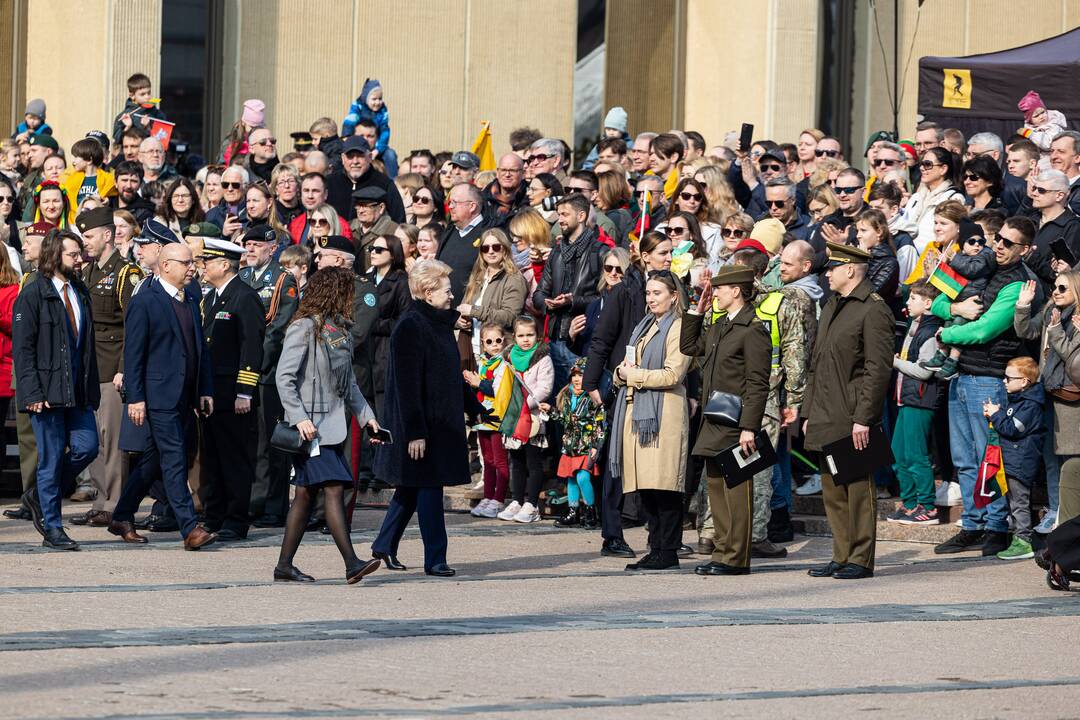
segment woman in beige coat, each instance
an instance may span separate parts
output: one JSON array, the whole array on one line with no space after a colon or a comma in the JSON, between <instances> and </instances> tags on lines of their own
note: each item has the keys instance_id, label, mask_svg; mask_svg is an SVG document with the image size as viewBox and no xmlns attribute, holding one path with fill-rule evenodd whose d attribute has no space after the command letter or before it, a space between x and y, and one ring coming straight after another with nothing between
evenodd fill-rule
<instances>
[{"instance_id":1,"label":"woman in beige coat","mask_svg":"<svg viewBox=\"0 0 1080 720\"><path fill-rule=\"evenodd\" d=\"M526 302L527 282L513 262L512 248L509 238L503 230L494 228L486 231L481 235L479 248L480 252L467 283L463 302L457 309L461 316L458 321L459 337L459 350L464 354L469 346L474 358L479 357L480 327L487 322L499 323L509 333L517 317L522 314Z\"/></svg>"},{"instance_id":2,"label":"woman in beige coat","mask_svg":"<svg viewBox=\"0 0 1080 720\"><path fill-rule=\"evenodd\" d=\"M677 551L681 544L682 504L688 443L687 397L683 383L692 359L680 352L680 291L677 280L668 270L652 274L646 284L646 302L649 312L631 333L630 343L635 349L634 358L626 358L614 374L619 393L612 411L611 440L609 467L614 476L623 478L623 493L638 492L648 525L650 550L640 561L626 565L626 570L655 570L679 568Z\"/></svg>"}]
</instances>

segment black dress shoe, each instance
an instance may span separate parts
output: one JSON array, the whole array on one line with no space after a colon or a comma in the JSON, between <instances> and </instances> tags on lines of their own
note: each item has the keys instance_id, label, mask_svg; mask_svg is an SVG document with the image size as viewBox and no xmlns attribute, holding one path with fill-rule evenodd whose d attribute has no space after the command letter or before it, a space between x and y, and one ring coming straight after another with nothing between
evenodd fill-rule
<instances>
[{"instance_id":1,"label":"black dress shoe","mask_svg":"<svg viewBox=\"0 0 1080 720\"><path fill-rule=\"evenodd\" d=\"M229 528L223 528L217 532L217 540L220 542L233 542L246 540L246 533L242 534L236 530Z\"/></svg>"},{"instance_id":2,"label":"black dress shoe","mask_svg":"<svg viewBox=\"0 0 1080 720\"><path fill-rule=\"evenodd\" d=\"M312 576L305 574L293 565L283 566L279 565L274 568L273 577L275 582L279 581L294 582L314 582L315 580Z\"/></svg>"},{"instance_id":3,"label":"black dress shoe","mask_svg":"<svg viewBox=\"0 0 1080 720\"><path fill-rule=\"evenodd\" d=\"M628 544L622 539L612 539L610 540L605 540L602 547L601 554L604 556L633 558L637 555Z\"/></svg>"},{"instance_id":4,"label":"black dress shoe","mask_svg":"<svg viewBox=\"0 0 1080 720\"><path fill-rule=\"evenodd\" d=\"M161 516L150 514L140 519L138 519L133 522L133 527L137 530L148 530L151 525L161 520Z\"/></svg>"},{"instance_id":5,"label":"black dress shoe","mask_svg":"<svg viewBox=\"0 0 1080 720\"><path fill-rule=\"evenodd\" d=\"M285 526L285 518L279 515L266 514L255 519L251 523L254 527L261 528L277 528Z\"/></svg>"},{"instance_id":6,"label":"black dress shoe","mask_svg":"<svg viewBox=\"0 0 1080 720\"><path fill-rule=\"evenodd\" d=\"M745 575L750 573L750 567L740 568L713 561L695 567L695 574L705 576L728 575Z\"/></svg>"},{"instance_id":7,"label":"black dress shoe","mask_svg":"<svg viewBox=\"0 0 1080 720\"><path fill-rule=\"evenodd\" d=\"M683 559L692 557L695 553L695 549L687 544L681 544L676 553L677 557Z\"/></svg>"},{"instance_id":8,"label":"black dress shoe","mask_svg":"<svg viewBox=\"0 0 1080 720\"><path fill-rule=\"evenodd\" d=\"M827 565L815 567L808 570L808 575L812 577L832 577L838 571L844 567L844 564L833 561L830 561Z\"/></svg>"},{"instance_id":9,"label":"black dress shoe","mask_svg":"<svg viewBox=\"0 0 1080 720\"><path fill-rule=\"evenodd\" d=\"M375 559L371 559L366 561L361 561L356 565L347 569L346 576L347 584L354 584L358 582L368 575L377 570L380 565L380 561Z\"/></svg>"},{"instance_id":10,"label":"black dress shoe","mask_svg":"<svg viewBox=\"0 0 1080 720\"><path fill-rule=\"evenodd\" d=\"M441 563L425 569L425 574L430 576L443 577L452 577L456 575L456 571L445 563Z\"/></svg>"},{"instance_id":11,"label":"black dress shoe","mask_svg":"<svg viewBox=\"0 0 1080 720\"><path fill-rule=\"evenodd\" d=\"M373 551L372 554L373 558L382 561L386 568L386 569L396 571L404 571L408 569L405 565L401 563L395 555Z\"/></svg>"},{"instance_id":12,"label":"black dress shoe","mask_svg":"<svg viewBox=\"0 0 1080 720\"><path fill-rule=\"evenodd\" d=\"M29 521L33 518L29 510L25 506L21 505L19 507L5 510L3 512L3 516L9 519Z\"/></svg>"},{"instance_id":13,"label":"black dress shoe","mask_svg":"<svg viewBox=\"0 0 1080 720\"><path fill-rule=\"evenodd\" d=\"M676 569L679 568L679 559L676 551L660 551L658 552L651 552L636 563L629 564L624 568L629 571L658 570Z\"/></svg>"},{"instance_id":14,"label":"black dress shoe","mask_svg":"<svg viewBox=\"0 0 1080 720\"><path fill-rule=\"evenodd\" d=\"M173 517L159 517L157 520L149 524L146 529L151 532L178 532L180 529L177 520Z\"/></svg>"},{"instance_id":15,"label":"black dress shoe","mask_svg":"<svg viewBox=\"0 0 1080 720\"><path fill-rule=\"evenodd\" d=\"M72 551L80 549L78 544L67 535L63 528L50 528L44 531L44 539L41 546L59 550L67 550Z\"/></svg>"},{"instance_id":16,"label":"black dress shoe","mask_svg":"<svg viewBox=\"0 0 1080 720\"><path fill-rule=\"evenodd\" d=\"M847 564L840 569L833 573L832 577L835 579L849 580L871 578L874 576L873 570L856 564Z\"/></svg>"}]
</instances>

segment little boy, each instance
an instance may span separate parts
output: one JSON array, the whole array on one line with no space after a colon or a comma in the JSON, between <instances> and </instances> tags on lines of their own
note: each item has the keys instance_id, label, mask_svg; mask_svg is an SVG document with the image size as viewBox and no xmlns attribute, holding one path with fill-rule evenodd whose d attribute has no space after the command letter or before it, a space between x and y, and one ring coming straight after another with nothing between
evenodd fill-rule
<instances>
[{"instance_id":1,"label":"little boy","mask_svg":"<svg viewBox=\"0 0 1080 720\"><path fill-rule=\"evenodd\" d=\"M142 73L135 73L128 78L127 85L129 96L124 108L117 116L114 122L113 133L113 143L119 145L121 141L121 137L125 130L132 127L139 129L144 137L150 135L150 126L153 119L166 120L165 115L152 99L151 81L149 77Z\"/></svg>"},{"instance_id":2,"label":"little boy","mask_svg":"<svg viewBox=\"0 0 1080 720\"><path fill-rule=\"evenodd\" d=\"M961 248L960 253L946 260L948 266L969 281L953 301L957 303L982 293L991 277L996 270L996 261L994 253L987 245L982 229L978 224L966 220L961 223L959 242ZM942 346L930 359L921 363L924 368L935 371L938 378L942 380L952 380L958 373L958 360L961 353L959 348ZM964 324L968 322L962 318L954 318L947 323L945 327Z\"/></svg>"},{"instance_id":3,"label":"little boy","mask_svg":"<svg viewBox=\"0 0 1080 720\"><path fill-rule=\"evenodd\" d=\"M926 281L918 281L911 286L906 306L912 322L905 334L901 352L894 357L893 366L898 371L895 398L899 408L892 440L892 449L895 460L894 469L899 485L902 504L887 520L904 524L930 525L939 523L938 511L935 505L935 482L930 460L929 444L934 415L939 405L941 387L934 377L934 373L917 362L933 356L938 347L935 336L943 322L931 312L932 303L939 292Z\"/></svg>"},{"instance_id":4,"label":"little boy","mask_svg":"<svg viewBox=\"0 0 1080 720\"><path fill-rule=\"evenodd\" d=\"M45 122L46 106L44 99L37 98L28 102L24 114L24 121L18 125L12 138L20 142L28 141L31 135L45 134L52 135L52 128Z\"/></svg>"},{"instance_id":5,"label":"little boy","mask_svg":"<svg viewBox=\"0 0 1080 720\"><path fill-rule=\"evenodd\" d=\"M388 171L392 168L397 169L397 154L389 148L390 130L388 116L388 109L383 100L383 90L378 80L369 78L364 81L360 94L352 104L342 124L342 137L346 138L354 134L357 126L362 119L367 119L374 123L377 133L372 159L382 159ZM394 177L395 173L389 176Z\"/></svg>"},{"instance_id":6,"label":"little boy","mask_svg":"<svg viewBox=\"0 0 1080 720\"><path fill-rule=\"evenodd\" d=\"M302 299L313 257L312 251L304 245L292 245L282 250L278 258L279 264L292 275Z\"/></svg>"},{"instance_id":7,"label":"little boy","mask_svg":"<svg viewBox=\"0 0 1080 720\"><path fill-rule=\"evenodd\" d=\"M1013 560L1032 558L1034 553L1031 543L1032 526L1031 503L1031 488L1036 478L1041 459L1045 428L1043 420L1044 414L1045 394L1042 384L1038 382L1039 370L1037 363L1031 357L1017 357L1006 365L1004 381L1007 394L1007 407L1002 407L988 401L983 405L984 414L1000 437L1001 455L1004 464L1012 524L1013 538L1008 548L995 554L1001 560Z\"/></svg>"}]
</instances>

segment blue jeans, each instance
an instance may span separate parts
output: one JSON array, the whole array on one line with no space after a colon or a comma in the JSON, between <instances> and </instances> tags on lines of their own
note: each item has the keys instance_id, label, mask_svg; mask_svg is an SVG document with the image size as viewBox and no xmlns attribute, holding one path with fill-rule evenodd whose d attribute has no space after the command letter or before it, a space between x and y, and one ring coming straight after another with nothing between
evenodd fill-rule
<instances>
[{"instance_id":1,"label":"blue jeans","mask_svg":"<svg viewBox=\"0 0 1080 720\"><path fill-rule=\"evenodd\" d=\"M417 515L424 549L424 568L429 570L436 565L445 564L448 545L445 524L442 487L399 487L395 489L378 535L372 544L372 551L396 556L401 538L413 515Z\"/></svg>"},{"instance_id":2,"label":"blue jeans","mask_svg":"<svg viewBox=\"0 0 1080 720\"><path fill-rule=\"evenodd\" d=\"M568 344L563 341L557 341L553 340L550 344L550 356L552 360L554 372L554 384L553 395L559 392L568 383L570 370L579 356L570 351Z\"/></svg>"},{"instance_id":3,"label":"blue jeans","mask_svg":"<svg viewBox=\"0 0 1080 720\"><path fill-rule=\"evenodd\" d=\"M51 529L62 527L61 498L64 493L74 488L76 477L98 456L99 440L95 417L92 408L57 408L44 410L30 417L38 449L37 482L38 495L43 517L44 528Z\"/></svg>"},{"instance_id":4,"label":"blue jeans","mask_svg":"<svg viewBox=\"0 0 1080 720\"><path fill-rule=\"evenodd\" d=\"M1050 512L1056 512L1058 508L1061 458L1054 453L1054 431L1055 427L1054 410L1054 401L1050 400L1044 404L1044 426L1046 430L1042 450L1042 456L1045 467L1049 506Z\"/></svg>"},{"instance_id":5,"label":"blue jeans","mask_svg":"<svg viewBox=\"0 0 1080 720\"><path fill-rule=\"evenodd\" d=\"M951 381L949 391L950 448L961 490L963 503L962 524L965 530L986 530L992 532L1008 532L1008 497L1000 498L984 508L975 508L974 503L974 493L977 480L978 469L984 457L988 438L989 422L983 415L983 403L987 400L1002 406L1007 405L1007 396L1002 379L994 377L961 374Z\"/></svg>"},{"instance_id":6,"label":"blue jeans","mask_svg":"<svg viewBox=\"0 0 1080 720\"><path fill-rule=\"evenodd\" d=\"M788 436L786 432L781 432L777 447L777 464L773 466L772 485L773 492L770 502L770 508L774 510L784 508L790 512L792 505L792 486L791 457L788 446Z\"/></svg>"}]
</instances>

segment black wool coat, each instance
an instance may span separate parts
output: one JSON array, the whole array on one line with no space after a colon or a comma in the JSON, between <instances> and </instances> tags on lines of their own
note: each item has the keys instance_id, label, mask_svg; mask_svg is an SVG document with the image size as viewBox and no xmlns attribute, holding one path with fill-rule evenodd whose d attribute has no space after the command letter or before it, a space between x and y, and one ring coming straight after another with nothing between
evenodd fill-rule
<instances>
[{"instance_id":1,"label":"black wool coat","mask_svg":"<svg viewBox=\"0 0 1080 720\"><path fill-rule=\"evenodd\" d=\"M452 329L459 316L455 310L439 310L422 301L415 301L398 321L390 337L381 425L392 433L394 444L377 446L373 470L376 476L395 487L436 487L466 484L470 478L465 429L467 409L474 417L480 409L461 374L459 353ZM409 441L426 440L426 450L423 459L413 461L408 454Z\"/></svg>"}]
</instances>

